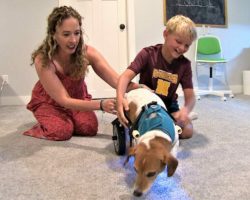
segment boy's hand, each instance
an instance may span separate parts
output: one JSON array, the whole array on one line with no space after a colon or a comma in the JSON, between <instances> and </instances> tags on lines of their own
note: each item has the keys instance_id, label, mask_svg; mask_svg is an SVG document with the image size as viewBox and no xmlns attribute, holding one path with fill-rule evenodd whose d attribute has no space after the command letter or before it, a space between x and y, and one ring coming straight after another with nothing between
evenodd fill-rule
<instances>
[{"instance_id":1,"label":"boy's hand","mask_svg":"<svg viewBox=\"0 0 250 200\"><path fill-rule=\"evenodd\" d=\"M123 101L121 102L117 102L117 115L118 119L123 126L127 128L128 127L128 123L129 123L126 117L125 116L124 111L128 111L129 109L129 108L128 104L127 99L123 98Z\"/></svg>"},{"instance_id":2,"label":"boy's hand","mask_svg":"<svg viewBox=\"0 0 250 200\"><path fill-rule=\"evenodd\" d=\"M179 125L183 126L187 123L189 122L188 111L184 106L183 108L182 108L178 111L174 113L172 113L173 116Z\"/></svg>"}]
</instances>

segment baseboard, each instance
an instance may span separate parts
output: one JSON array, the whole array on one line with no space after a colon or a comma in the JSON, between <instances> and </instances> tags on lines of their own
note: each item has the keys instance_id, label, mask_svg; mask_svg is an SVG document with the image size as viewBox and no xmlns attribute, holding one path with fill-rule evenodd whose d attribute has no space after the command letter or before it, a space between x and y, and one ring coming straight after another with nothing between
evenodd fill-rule
<instances>
[{"instance_id":1,"label":"baseboard","mask_svg":"<svg viewBox=\"0 0 250 200\"><path fill-rule=\"evenodd\" d=\"M238 94L243 93L243 86L241 85L230 85L230 88L234 94Z\"/></svg>"},{"instance_id":2,"label":"baseboard","mask_svg":"<svg viewBox=\"0 0 250 200\"><path fill-rule=\"evenodd\" d=\"M8 105L27 105L31 98L31 96L17 96L1 97L0 95L0 104L1 106ZM232 90L233 94L238 94L243 92L243 86L241 85L230 85L230 89ZM183 93L181 88L180 86L177 90L177 94L180 96L183 96ZM194 87L195 90L198 87Z\"/></svg>"},{"instance_id":3,"label":"baseboard","mask_svg":"<svg viewBox=\"0 0 250 200\"><path fill-rule=\"evenodd\" d=\"M230 90L232 90L233 94L239 94L243 92L243 86L241 85L230 85ZM179 96L183 96L183 92L181 86L179 86L177 90L178 97ZM194 86L194 90L197 90L198 89L197 86ZM217 88L220 89L224 90L226 88ZM205 88L199 88L202 89L207 89Z\"/></svg>"},{"instance_id":4,"label":"baseboard","mask_svg":"<svg viewBox=\"0 0 250 200\"><path fill-rule=\"evenodd\" d=\"M26 104L30 101L31 97L32 96L10 96L4 97L6 96L2 97L0 95L0 104L1 106L10 105L28 105Z\"/></svg>"}]
</instances>

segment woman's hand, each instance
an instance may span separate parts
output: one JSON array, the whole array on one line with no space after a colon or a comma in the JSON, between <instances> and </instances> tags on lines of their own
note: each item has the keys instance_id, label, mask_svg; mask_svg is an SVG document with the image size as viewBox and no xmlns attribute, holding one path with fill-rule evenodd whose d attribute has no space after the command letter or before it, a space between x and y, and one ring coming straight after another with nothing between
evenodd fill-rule
<instances>
[{"instance_id":1,"label":"woman's hand","mask_svg":"<svg viewBox=\"0 0 250 200\"><path fill-rule=\"evenodd\" d=\"M114 99L103 99L102 101L101 99L100 105L100 109L104 111L112 114L116 114L117 113L116 108L116 100Z\"/></svg>"}]
</instances>

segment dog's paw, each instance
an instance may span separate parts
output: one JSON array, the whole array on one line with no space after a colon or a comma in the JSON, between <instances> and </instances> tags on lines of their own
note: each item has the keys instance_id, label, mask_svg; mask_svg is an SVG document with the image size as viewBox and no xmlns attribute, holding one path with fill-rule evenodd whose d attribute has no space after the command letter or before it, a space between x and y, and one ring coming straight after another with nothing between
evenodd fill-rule
<instances>
[{"instance_id":1,"label":"dog's paw","mask_svg":"<svg viewBox=\"0 0 250 200\"><path fill-rule=\"evenodd\" d=\"M189 119L192 121L198 119L198 114L195 112L190 112L189 115Z\"/></svg>"}]
</instances>

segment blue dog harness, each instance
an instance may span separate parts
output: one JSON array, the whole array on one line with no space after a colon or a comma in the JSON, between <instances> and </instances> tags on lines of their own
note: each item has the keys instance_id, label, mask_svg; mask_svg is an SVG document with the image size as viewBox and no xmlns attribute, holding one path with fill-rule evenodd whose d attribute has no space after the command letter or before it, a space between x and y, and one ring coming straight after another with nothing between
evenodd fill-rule
<instances>
[{"instance_id":1,"label":"blue dog harness","mask_svg":"<svg viewBox=\"0 0 250 200\"><path fill-rule=\"evenodd\" d=\"M158 104L153 102L145 106L143 106L142 111L139 117L137 125L137 129L141 135L151 130L160 130L167 134L171 139L173 143L175 139L175 132L174 121L173 119L167 111L163 107Z\"/></svg>"}]
</instances>

